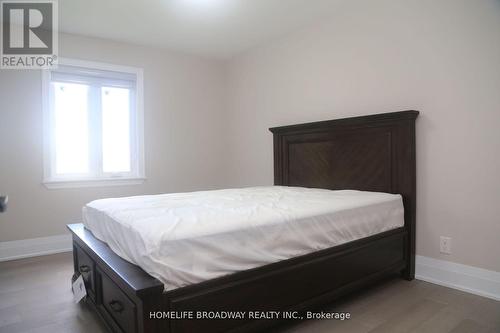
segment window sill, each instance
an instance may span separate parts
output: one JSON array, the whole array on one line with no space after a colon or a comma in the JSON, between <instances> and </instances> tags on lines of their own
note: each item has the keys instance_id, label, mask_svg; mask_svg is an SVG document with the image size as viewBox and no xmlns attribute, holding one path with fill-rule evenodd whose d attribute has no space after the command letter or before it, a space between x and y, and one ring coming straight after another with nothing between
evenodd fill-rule
<instances>
[{"instance_id":1,"label":"window sill","mask_svg":"<svg viewBox=\"0 0 500 333\"><path fill-rule=\"evenodd\" d=\"M47 180L42 183L48 189L78 188L93 187L123 186L132 185L138 185L143 184L146 178L136 177L138 178L118 178L98 179L76 180Z\"/></svg>"}]
</instances>

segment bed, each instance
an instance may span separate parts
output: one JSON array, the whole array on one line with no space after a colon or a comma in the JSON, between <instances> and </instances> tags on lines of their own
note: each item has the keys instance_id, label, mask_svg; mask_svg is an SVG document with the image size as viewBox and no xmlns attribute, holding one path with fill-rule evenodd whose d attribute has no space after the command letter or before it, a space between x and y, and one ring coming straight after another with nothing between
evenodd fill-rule
<instances>
[{"instance_id":1,"label":"bed","mask_svg":"<svg viewBox=\"0 0 500 333\"><path fill-rule=\"evenodd\" d=\"M355 290L361 289L389 275L397 274L408 280L414 279L415 251L415 123L418 111L397 112L271 128L274 139L274 171L275 187L264 187L148 197L113 199L97 202L87 206L86 228L81 224L67 225L72 233L75 276L82 275L88 291L87 303L99 314L113 332L193 332L258 331L286 320L282 316L271 320L263 318L225 319L189 319L201 313L212 314L212 318L223 311L299 311L313 309ZM239 232L232 226L243 214L239 211L220 217L225 221L200 228L194 236L186 223L179 223L171 236L159 235L164 225L153 228L161 219L153 220L160 210L154 208L167 200L177 202L176 214L180 214L194 194L198 206L207 208L205 215L217 208L229 210L223 204L225 199L232 203L234 195L241 195L243 203L255 198L260 215L248 215L243 222L251 223L252 231ZM253 253L246 261L239 257L224 259L225 264L196 270L197 274L180 274L164 268L179 265L206 249L204 256L220 253L217 244L237 246L239 242L243 248L252 245ZM378 215L370 211L368 215L377 217L378 225L373 222L350 229L338 229L327 242L321 238L322 231L339 224L333 216L341 216L352 225L357 219L346 220L346 207L352 212L356 202L364 200L379 208ZM165 267L160 267L140 254L145 251L134 251L134 246L154 237L172 245ZM294 218L278 216L292 224L283 229L275 212L284 203L274 197L290 197L292 192L300 201L317 194L317 198L308 209L294 211ZM287 247L285 242L272 251L263 251L266 242L252 244L252 237L267 235L273 240L273 232L291 241L306 237L307 248ZM334 213L329 212L326 198L331 192L348 198L349 205ZM157 250L148 248L152 259ZM293 202L285 202L286 207L294 206ZM133 226L138 221L150 223ZM119 235L123 241L112 242ZM147 210L143 210L146 201L149 205ZM267 209L265 202L273 203ZM366 202L360 209L366 210ZM189 221L185 215L181 221Z\"/></svg>"}]
</instances>

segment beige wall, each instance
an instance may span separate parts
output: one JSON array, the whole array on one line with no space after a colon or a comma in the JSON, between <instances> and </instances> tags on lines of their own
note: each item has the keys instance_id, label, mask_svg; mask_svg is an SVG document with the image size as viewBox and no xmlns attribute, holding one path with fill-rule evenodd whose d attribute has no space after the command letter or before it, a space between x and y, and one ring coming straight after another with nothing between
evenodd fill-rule
<instances>
[{"instance_id":1,"label":"beige wall","mask_svg":"<svg viewBox=\"0 0 500 333\"><path fill-rule=\"evenodd\" d=\"M66 35L62 35L60 41L60 56L140 67L144 69L145 87L145 156L147 181L143 185L90 188L47 190L42 184L42 131L41 80L40 71L0 70L0 193L10 194L8 213L0 214L0 241L7 241L63 234L66 223L79 220L82 205L91 200L108 197L214 188L220 187L223 180L219 162L223 149L222 138L223 76L221 63L155 49Z\"/></svg>"},{"instance_id":2,"label":"beige wall","mask_svg":"<svg viewBox=\"0 0 500 333\"><path fill-rule=\"evenodd\" d=\"M272 138L267 128L272 126L415 108L422 112L417 124L418 254L500 271L500 176L500 13L500 1L496 0L350 0L343 3L336 15L327 21L241 55L226 64L156 49L66 35L60 41L60 56L143 67L145 76L145 138L147 183L138 186L53 190L47 190L42 184L42 118L40 100L40 73L33 71L0 71L0 193L8 193L11 200L8 213L0 215L0 241L6 241L62 234L66 223L80 219L80 206L91 200L107 197L272 183ZM439 235L453 237L453 253L450 257L439 254Z\"/></svg>"},{"instance_id":3,"label":"beige wall","mask_svg":"<svg viewBox=\"0 0 500 333\"><path fill-rule=\"evenodd\" d=\"M500 271L500 0L394 0L364 1L350 0L343 3L337 14L328 21L292 35L271 45L256 49L233 60L229 66L227 89L232 148L227 155L233 185L272 184L272 138L267 127L350 116L410 109L422 111L417 123L417 173L418 197L417 220L417 253L422 255ZM439 253L439 235L453 237L453 255L446 256Z\"/></svg>"}]
</instances>

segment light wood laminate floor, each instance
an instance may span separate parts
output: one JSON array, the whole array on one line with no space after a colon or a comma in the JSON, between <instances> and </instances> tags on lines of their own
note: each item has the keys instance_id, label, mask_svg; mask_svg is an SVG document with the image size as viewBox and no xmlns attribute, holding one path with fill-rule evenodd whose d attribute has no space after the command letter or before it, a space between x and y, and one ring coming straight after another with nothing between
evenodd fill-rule
<instances>
[{"instance_id":1,"label":"light wood laminate floor","mask_svg":"<svg viewBox=\"0 0 500 333\"><path fill-rule=\"evenodd\" d=\"M500 302L451 289L416 280L411 282L395 279L383 283L365 292L351 296L341 302L331 306L327 310L350 312L352 319L346 321L326 320L306 321L278 330L286 333L329 332L340 333L344 332L361 333L370 332L375 333L408 332L439 333L443 332L458 333L500 333ZM72 257L71 252L47 256L0 263L0 333L29 332L89 332L93 333L106 332L105 328L98 318L84 305L74 303L69 283L72 273Z\"/></svg>"}]
</instances>

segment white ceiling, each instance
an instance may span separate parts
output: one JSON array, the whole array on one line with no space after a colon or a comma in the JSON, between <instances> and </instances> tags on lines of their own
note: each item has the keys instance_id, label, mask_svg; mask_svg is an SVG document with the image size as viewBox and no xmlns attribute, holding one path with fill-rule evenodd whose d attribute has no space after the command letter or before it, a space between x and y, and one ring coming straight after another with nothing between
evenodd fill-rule
<instances>
[{"instance_id":1,"label":"white ceiling","mask_svg":"<svg viewBox=\"0 0 500 333\"><path fill-rule=\"evenodd\" d=\"M59 4L59 30L63 32L173 49L189 53L218 58L228 58L259 44L267 42L305 26L332 13L341 0L131 0L61 0Z\"/></svg>"}]
</instances>

